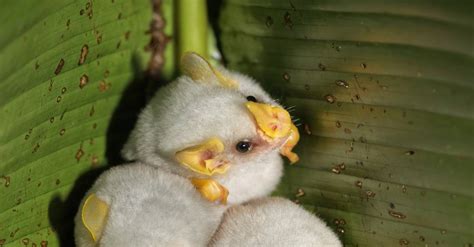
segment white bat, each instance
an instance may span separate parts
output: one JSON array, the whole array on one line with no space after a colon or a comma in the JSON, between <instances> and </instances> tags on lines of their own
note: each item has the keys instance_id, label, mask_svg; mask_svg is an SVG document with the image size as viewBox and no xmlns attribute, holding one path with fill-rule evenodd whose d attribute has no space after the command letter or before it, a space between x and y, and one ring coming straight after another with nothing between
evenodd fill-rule
<instances>
[{"instance_id":1,"label":"white bat","mask_svg":"<svg viewBox=\"0 0 474 247\"><path fill-rule=\"evenodd\" d=\"M187 53L182 60L182 68L184 75L160 90L141 113L135 128L123 151L124 157L136 163L115 167L106 172L99 178L83 200L76 218L75 237L77 246L206 246L219 224L222 214L228 205L234 205L267 195L275 188L282 174L282 160L279 154L286 156L293 164L299 157L291 151L298 141L299 135L288 112L277 103L251 78L225 69L212 67L206 60L194 53Z\"/></svg>"}]
</instances>

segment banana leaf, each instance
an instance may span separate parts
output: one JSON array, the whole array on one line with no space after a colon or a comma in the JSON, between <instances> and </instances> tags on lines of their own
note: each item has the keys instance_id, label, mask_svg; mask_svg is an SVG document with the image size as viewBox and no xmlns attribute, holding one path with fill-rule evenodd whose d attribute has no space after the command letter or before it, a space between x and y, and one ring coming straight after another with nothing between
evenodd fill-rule
<instances>
[{"instance_id":1,"label":"banana leaf","mask_svg":"<svg viewBox=\"0 0 474 247\"><path fill-rule=\"evenodd\" d=\"M148 64L150 54L144 50L150 41L148 31L152 14L151 2L147 0L120 1L116 0L98 1L51 0L47 1L9 1L3 1L0 13L0 246L60 246L73 246L72 221L79 201L99 173L108 163L114 164L119 153L118 143L122 143L133 124L137 110L143 102L144 81L142 75Z\"/></svg>"},{"instance_id":2,"label":"banana leaf","mask_svg":"<svg viewBox=\"0 0 474 247\"><path fill-rule=\"evenodd\" d=\"M474 242L474 189L473 185L474 163L474 56L473 41L474 21L471 1L401 0L296 0L284 1L262 0L225 0L220 14L221 42L223 53L230 67L251 75L260 81L291 110L299 124L302 138L296 150L301 156L300 162L293 166L286 166L283 182L275 194L290 198L321 217L336 231L347 246L471 246Z\"/></svg>"}]
</instances>

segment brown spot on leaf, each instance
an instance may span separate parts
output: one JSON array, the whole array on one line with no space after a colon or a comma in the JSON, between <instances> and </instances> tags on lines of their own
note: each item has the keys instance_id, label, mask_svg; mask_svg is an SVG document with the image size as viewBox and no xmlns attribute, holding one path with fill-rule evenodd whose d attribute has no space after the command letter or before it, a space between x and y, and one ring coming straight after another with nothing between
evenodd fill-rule
<instances>
[{"instance_id":1,"label":"brown spot on leaf","mask_svg":"<svg viewBox=\"0 0 474 247\"><path fill-rule=\"evenodd\" d=\"M84 13L85 12L84 9L81 9L80 12L81 17Z\"/></svg>"},{"instance_id":2,"label":"brown spot on leaf","mask_svg":"<svg viewBox=\"0 0 474 247\"><path fill-rule=\"evenodd\" d=\"M291 17L291 14L288 12L286 12L284 16L284 20L285 26L290 27L288 28L292 29L293 25Z\"/></svg>"},{"instance_id":3,"label":"brown spot on leaf","mask_svg":"<svg viewBox=\"0 0 474 247\"><path fill-rule=\"evenodd\" d=\"M93 15L93 2L90 0L86 3L85 9L86 7L87 15L90 18L88 19L92 19Z\"/></svg>"},{"instance_id":4,"label":"brown spot on leaf","mask_svg":"<svg viewBox=\"0 0 474 247\"><path fill-rule=\"evenodd\" d=\"M62 128L59 133L61 137L62 136L64 135L66 130L64 129L66 128Z\"/></svg>"},{"instance_id":5,"label":"brown spot on leaf","mask_svg":"<svg viewBox=\"0 0 474 247\"><path fill-rule=\"evenodd\" d=\"M89 116L93 116L95 112L94 106L92 106L89 113Z\"/></svg>"},{"instance_id":6,"label":"brown spot on leaf","mask_svg":"<svg viewBox=\"0 0 474 247\"><path fill-rule=\"evenodd\" d=\"M130 36L131 31L126 31L128 32L125 32L124 36L126 41L127 40L128 40Z\"/></svg>"},{"instance_id":7,"label":"brown spot on leaf","mask_svg":"<svg viewBox=\"0 0 474 247\"><path fill-rule=\"evenodd\" d=\"M82 65L86 60L89 50L88 49L88 45L86 44L85 43L81 49L80 57L78 63L78 65Z\"/></svg>"},{"instance_id":8,"label":"brown spot on leaf","mask_svg":"<svg viewBox=\"0 0 474 247\"><path fill-rule=\"evenodd\" d=\"M304 124L304 128L305 132L307 135L311 135L312 133L309 125L308 124Z\"/></svg>"},{"instance_id":9,"label":"brown spot on leaf","mask_svg":"<svg viewBox=\"0 0 474 247\"><path fill-rule=\"evenodd\" d=\"M96 36L96 40L97 44L100 44L102 41L102 34L100 34Z\"/></svg>"},{"instance_id":10,"label":"brown spot on leaf","mask_svg":"<svg viewBox=\"0 0 474 247\"><path fill-rule=\"evenodd\" d=\"M302 188L298 188L297 192L295 196L298 197L303 197L305 194L304 190Z\"/></svg>"},{"instance_id":11,"label":"brown spot on leaf","mask_svg":"<svg viewBox=\"0 0 474 247\"><path fill-rule=\"evenodd\" d=\"M375 197L376 193L372 192L374 191L367 190L366 192L366 196L369 198L370 197Z\"/></svg>"},{"instance_id":12,"label":"brown spot on leaf","mask_svg":"<svg viewBox=\"0 0 474 247\"><path fill-rule=\"evenodd\" d=\"M335 166L331 169L332 172L336 174L340 174L341 172L341 171L345 170L345 165L346 164L343 163L339 164Z\"/></svg>"},{"instance_id":13,"label":"brown spot on leaf","mask_svg":"<svg viewBox=\"0 0 474 247\"><path fill-rule=\"evenodd\" d=\"M396 212L396 211L389 210L388 212L390 216L391 216L398 219L405 219L406 217L405 215L400 212Z\"/></svg>"},{"instance_id":14,"label":"brown spot on leaf","mask_svg":"<svg viewBox=\"0 0 474 247\"><path fill-rule=\"evenodd\" d=\"M33 153L37 152L40 146L38 142L34 147L32 153Z\"/></svg>"},{"instance_id":15,"label":"brown spot on leaf","mask_svg":"<svg viewBox=\"0 0 474 247\"><path fill-rule=\"evenodd\" d=\"M347 81L343 80L336 80L335 83L336 85L341 87L348 88L349 88L349 83L348 85Z\"/></svg>"},{"instance_id":16,"label":"brown spot on leaf","mask_svg":"<svg viewBox=\"0 0 474 247\"><path fill-rule=\"evenodd\" d=\"M319 63L318 66L321 71L325 71L326 70L326 66L321 63Z\"/></svg>"},{"instance_id":17,"label":"brown spot on leaf","mask_svg":"<svg viewBox=\"0 0 474 247\"><path fill-rule=\"evenodd\" d=\"M56 76L57 75L61 72L61 71L65 63L64 59L61 58L54 72Z\"/></svg>"},{"instance_id":18,"label":"brown spot on leaf","mask_svg":"<svg viewBox=\"0 0 474 247\"><path fill-rule=\"evenodd\" d=\"M96 155L92 155L91 160L91 164L92 166L96 166L99 162L99 160L97 156Z\"/></svg>"},{"instance_id":19,"label":"brown spot on leaf","mask_svg":"<svg viewBox=\"0 0 474 247\"><path fill-rule=\"evenodd\" d=\"M20 229L18 228L17 228L12 232L10 233L10 237L13 238Z\"/></svg>"},{"instance_id":20,"label":"brown spot on leaf","mask_svg":"<svg viewBox=\"0 0 474 247\"><path fill-rule=\"evenodd\" d=\"M22 242L24 245L28 245L30 240L28 239L30 238L24 238L23 240L22 238Z\"/></svg>"},{"instance_id":21,"label":"brown spot on leaf","mask_svg":"<svg viewBox=\"0 0 474 247\"><path fill-rule=\"evenodd\" d=\"M61 90L62 95L63 94L67 92L67 88L65 87L64 86Z\"/></svg>"},{"instance_id":22,"label":"brown spot on leaf","mask_svg":"<svg viewBox=\"0 0 474 247\"><path fill-rule=\"evenodd\" d=\"M111 83L107 83L106 81L102 80L99 84L99 90L100 92L104 92L108 90L111 86Z\"/></svg>"},{"instance_id":23,"label":"brown spot on leaf","mask_svg":"<svg viewBox=\"0 0 474 247\"><path fill-rule=\"evenodd\" d=\"M286 81L290 81L291 77L290 76L286 71L283 75L283 79Z\"/></svg>"},{"instance_id":24,"label":"brown spot on leaf","mask_svg":"<svg viewBox=\"0 0 474 247\"><path fill-rule=\"evenodd\" d=\"M38 61L36 61L35 66L35 70L37 70L40 66Z\"/></svg>"},{"instance_id":25,"label":"brown spot on leaf","mask_svg":"<svg viewBox=\"0 0 474 247\"><path fill-rule=\"evenodd\" d=\"M336 100L336 99L333 95L329 94L328 94L324 96L325 99L328 103L333 104Z\"/></svg>"},{"instance_id":26,"label":"brown spot on leaf","mask_svg":"<svg viewBox=\"0 0 474 247\"><path fill-rule=\"evenodd\" d=\"M400 245L408 245L409 243L410 242L406 239L400 239L399 241Z\"/></svg>"},{"instance_id":27,"label":"brown spot on leaf","mask_svg":"<svg viewBox=\"0 0 474 247\"><path fill-rule=\"evenodd\" d=\"M61 120L63 119L65 114L67 111L67 109L65 109L62 113L60 117L60 121Z\"/></svg>"},{"instance_id":28,"label":"brown spot on leaf","mask_svg":"<svg viewBox=\"0 0 474 247\"><path fill-rule=\"evenodd\" d=\"M55 184L58 185L59 185L61 181L59 180L61 179L56 179Z\"/></svg>"},{"instance_id":29,"label":"brown spot on leaf","mask_svg":"<svg viewBox=\"0 0 474 247\"><path fill-rule=\"evenodd\" d=\"M77 151L75 155L75 157L77 161L78 163L84 154L84 150L83 152L82 145Z\"/></svg>"},{"instance_id":30,"label":"brown spot on leaf","mask_svg":"<svg viewBox=\"0 0 474 247\"><path fill-rule=\"evenodd\" d=\"M346 224L345 220L343 219L336 219L338 218L334 219L334 221L333 221L335 225L340 226L342 226Z\"/></svg>"},{"instance_id":31,"label":"brown spot on leaf","mask_svg":"<svg viewBox=\"0 0 474 247\"><path fill-rule=\"evenodd\" d=\"M48 241L44 240L42 240L40 244L41 246L42 247L47 247L48 245Z\"/></svg>"},{"instance_id":32,"label":"brown spot on leaf","mask_svg":"<svg viewBox=\"0 0 474 247\"><path fill-rule=\"evenodd\" d=\"M3 176L0 178L4 179L4 185L5 187L9 187L10 186L10 182L11 180L10 176Z\"/></svg>"},{"instance_id":33,"label":"brown spot on leaf","mask_svg":"<svg viewBox=\"0 0 474 247\"><path fill-rule=\"evenodd\" d=\"M351 134L352 132L350 129L346 128L345 127L344 132L347 134Z\"/></svg>"},{"instance_id":34,"label":"brown spot on leaf","mask_svg":"<svg viewBox=\"0 0 474 247\"><path fill-rule=\"evenodd\" d=\"M56 100L58 104L62 99L62 97L61 96L57 96L57 100Z\"/></svg>"},{"instance_id":35,"label":"brown spot on leaf","mask_svg":"<svg viewBox=\"0 0 474 247\"><path fill-rule=\"evenodd\" d=\"M270 28L273 24L274 23L272 18L271 16L267 16L265 21L265 25L268 27L266 28Z\"/></svg>"},{"instance_id":36,"label":"brown spot on leaf","mask_svg":"<svg viewBox=\"0 0 474 247\"><path fill-rule=\"evenodd\" d=\"M88 76L85 74L83 74L80 78L79 86L81 89L85 87L87 84L89 80Z\"/></svg>"},{"instance_id":37,"label":"brown spot on leaf","mask_svg":"<svg viewBox=\"0 0 474 247\"><path fill-rule=\"evenodd\" d=\"M336 121L335 125L336 125L337 128L341 128L342 125L341 125L340 121Z\"/></svg>"}]
</instances>

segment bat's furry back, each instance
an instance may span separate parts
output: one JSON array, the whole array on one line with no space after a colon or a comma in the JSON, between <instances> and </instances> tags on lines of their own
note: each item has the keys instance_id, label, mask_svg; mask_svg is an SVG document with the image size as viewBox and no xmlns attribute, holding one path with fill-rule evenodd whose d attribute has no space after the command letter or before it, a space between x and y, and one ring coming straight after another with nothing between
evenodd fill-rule
<instances>
[{"instance_id":1,"label":"bat's furry back","mask_svg":"<svg viewBox=\"0 0 474 247\"><path fill-rule=\"evenodd\" d=\"M342 245L335 234L324 222L305 210L299 206L286 199L280 198L261 198L242 205L235 206L227 210L223 218L221 225L211 241L210 247L246 247L261 246L284 247L290 246L333 247L341 247Z\"/></svg>"},{"instance_id":2,"label":"bat's furry back","mask_svg":"<svg viewBox=\"0 0 474 247\"><path fill-rule=\"evenodd\" d=\"M210 238L220 222L220 217L225 208L211 204L200 196L187 179L158 169L151 166L136 163L114 167L102 174L88 194L94 194L110 206L107 221L103 227L102 237L96 243L92 240L89 233L82 223L81 213L76 214L75 240L77 246L83 247L106 246L122 247L133 246L206 246ZM79 207L82 208L84 204L84 199Z\"/></svg>"}]
</instances>

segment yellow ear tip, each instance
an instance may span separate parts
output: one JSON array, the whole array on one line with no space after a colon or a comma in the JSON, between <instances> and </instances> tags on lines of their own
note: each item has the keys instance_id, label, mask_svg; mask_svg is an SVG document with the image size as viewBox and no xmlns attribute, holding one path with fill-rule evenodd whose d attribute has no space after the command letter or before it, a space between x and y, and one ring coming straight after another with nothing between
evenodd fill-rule
<instances>
[{"instance_id":1,"label":"yellow ear tip","mask_svg":"<svg viewBox=\"0 0 474 247\"><path fill-rule=\"evenodd\" d=\"M102 233L103 228L106 222L106 218L108 214L109 208L108 204L102 200L94 194L90 194L85 201L81 213L81 219L84 226L88 231L90 233L93 240L95 243L99 239Z\"/></svg>"},{"instance_id":2,"label":"yellow ear tip","mask_svg":"<svg viewBox=\"0 0 474 247\"><path fill-rule=\"evenodd\" d=\"M180 66L183 73L184 74L190 77L194 80L199 80L203 82L209 81L217 79L221 86L229 88L238 88L238 83L235 81L223 75L219 70L214 68L207 60L203 55L202 57L199 53L189 51L184 53L181 58L180 62Z\"/></svg>"},{"instance_id":3,"label":"yellow ear tip","mask_svg":"<svg viewBox=\"0 0 474 247\"><path fill-rule=\"evenodd\" d=\"M201 60L206 61L206 59L204 57L197 53L196 52L188 51L183 54L180 59L180 65L182 66L188 62L194 60Z\"/></svg>"}]
</instances>

